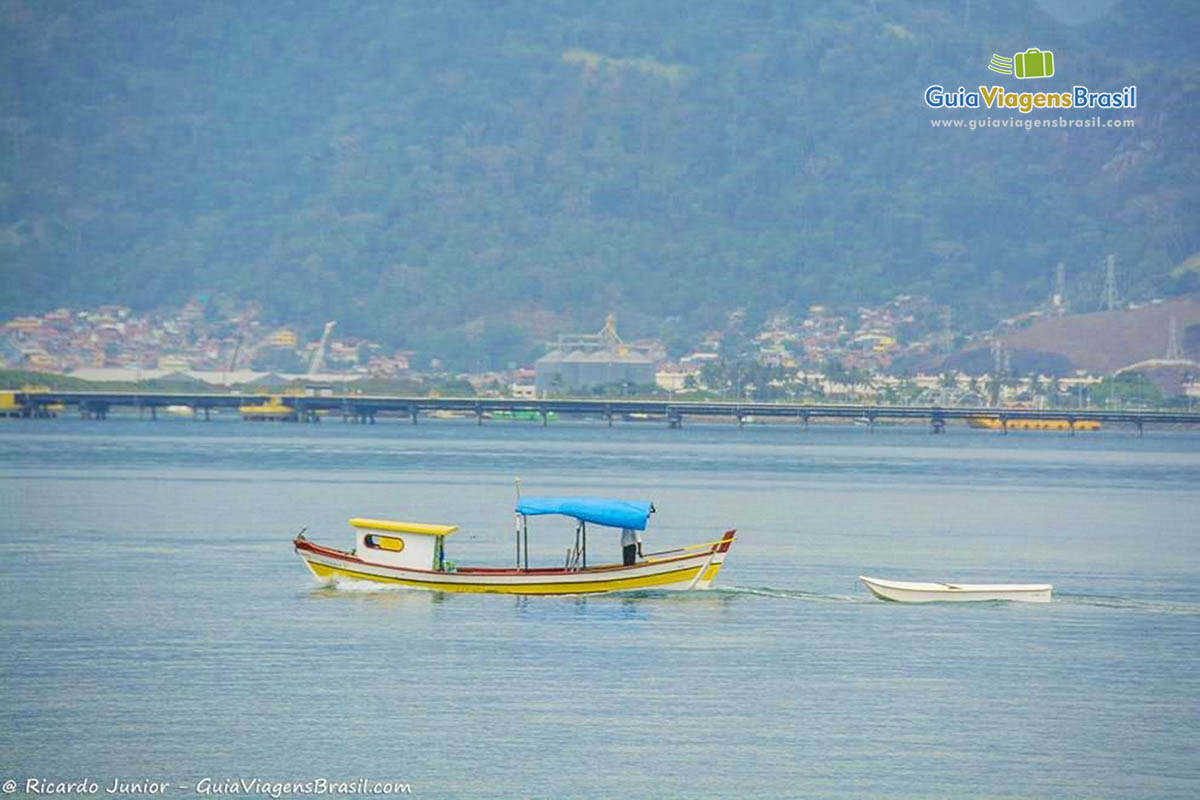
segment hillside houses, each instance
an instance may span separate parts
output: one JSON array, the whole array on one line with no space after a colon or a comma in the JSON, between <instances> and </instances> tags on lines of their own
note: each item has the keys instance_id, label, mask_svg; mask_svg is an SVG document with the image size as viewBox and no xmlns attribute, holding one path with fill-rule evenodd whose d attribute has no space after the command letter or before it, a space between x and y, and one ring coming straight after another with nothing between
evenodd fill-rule
<instances>
[{"instance_id":1,"label":"hillside houses","mask_svg":"<svg viewBox=\"0 0 1200 800\"><path fill-rule=\"evenodd\" d=\"M765 399L837 398L875 402L925 401L948 402L985 398L1013 402L1037 402L1053 383L1055 392L1084 391L1099 378L1082 375L1065 378L1018 376L1006 367L1007 359L994 359L1004 384L994 387L976 370L944 366L951 345L948 312L924 297L903 295L883 304L838 310L814 303L803 315L774 314L753 331L744 312L730 314L726 328L707 332L688 350L670 357L661 343L648 338L627 343L618 336L611 314L600 333L563 335L534 363L505 371L453 376L481 392L527 397L579 394L648 392ZM142 380L179 372L213 383L229 384L235 375L249 380L271 372L303 377L318 362L324 378L343 382L357 378L406 379L415 377L412 350L392 351L377 343L351 336L329 338L319 359L320 342L303 335L303 326L266 324L253 306L213 305L194 300L175 310L140 312L115 304L87 310L56 309L41 315L22 315L0 324L0 366L105 380ZM959 334L959 339L977 348L993 334ZM441 374L436 356L425 355L434 375Z\"/></svg>"}]
</instances>

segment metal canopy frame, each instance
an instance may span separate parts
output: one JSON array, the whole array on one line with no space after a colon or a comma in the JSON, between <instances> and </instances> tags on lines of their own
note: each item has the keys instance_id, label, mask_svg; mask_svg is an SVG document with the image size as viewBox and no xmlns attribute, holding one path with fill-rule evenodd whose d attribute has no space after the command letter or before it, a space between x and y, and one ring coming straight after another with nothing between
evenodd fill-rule
<instances>
[{"instance_id":1,"label":"metal canopy frame","mask_svg":"<svg viewBox=\"0 0 1200 800\"><path fill-rule=\"evenodd\" d=\"M524 514L517 512L515 522L516 540L515 544L516 568L527 572L529 568L528 537L528 517ZM587 523L583 520L577 518L576 535L576 549L581 553L581 569L587 569Z\"/></svg>"}]
</instances>

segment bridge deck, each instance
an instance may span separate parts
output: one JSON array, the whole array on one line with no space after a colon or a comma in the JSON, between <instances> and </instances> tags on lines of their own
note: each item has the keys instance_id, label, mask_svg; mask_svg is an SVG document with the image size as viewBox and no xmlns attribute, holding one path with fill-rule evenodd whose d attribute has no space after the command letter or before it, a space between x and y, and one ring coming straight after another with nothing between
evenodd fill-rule
<instances>
[{"instance_id":1,"label":"bridge deck","mask_svg":"<svg viewBox=\"0 0 1200 800\"><path fill-rule=\"evenodd\" d=\"M834 419L861 419L869 422L900 419L926 420L936 425L978 417L996 418L1001 421L1034 420L1077 422L1082 420L1143 426L1147 424L1200 424L1200 412L1190 411L1067 409L1036 409L838 404L755 403L740 402L684 402L671 400L458 398L343 394L327 396L274 395L300 419L322 411L363 418L387 413L416 419L421 413L441 411L466 412L480 417L495 411L533 412L542 415L587 415L611 419L634 415L661 417L676 426L686 417L724 417L739 421L747 418ZM189 406L199 412L215 409L231 409L267 402L268 397L259 395L156 392L54 391L46 392L15 392L14 403L30 416L36 416L50 405L59 404L76 407L81 413L105 416L110 408L119 407L154 411L170 406Z\"/></svg>"}]
</instances>

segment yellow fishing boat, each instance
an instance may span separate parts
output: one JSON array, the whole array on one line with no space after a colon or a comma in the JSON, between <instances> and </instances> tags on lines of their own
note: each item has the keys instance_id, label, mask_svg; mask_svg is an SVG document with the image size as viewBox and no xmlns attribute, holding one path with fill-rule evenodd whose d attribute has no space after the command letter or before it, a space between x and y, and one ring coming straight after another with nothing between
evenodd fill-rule
<instances>
[{"instance_id":1,"label":"yellow fishing boat","mask_svg":"<svg viewBox=\"0 0 1200 800\"><path fill-rule=\"evenodd\" d=\"M41 403L30 405L21 404L16 401L16 394L21 393L26 395L33 394L47 394L51 391L48 386L32 385L22 385L20 391L0 391L0 417L22 417L26 416L43 417L56 417L65 410L65 405L61 403Z\"/></svg>"},{"instance_id":2,"label":"yellow fishing boat","mask_svg":"<svg viewBox=\"0 0 1200 800\"><path fill-rule=\"evenodd\" d=\"M564 497L538 497L521 499L516 506L516 565L512 567L460 566L445 559L445 539L457 531L458 526L358 518L348 520L356 532L356 547L349 552L311 543L302 532L293 539L294 549L315 577L326 582L367 581L436 591L533 595L577 595L652 589L688 590L708 588L719 571L737 534L728 529L718 540L627 558L624 564L588 565L587 556L588 523L622 531L623 540L633 531L643 531L653 507L650 503L596 498ZM575 520L575 539L562 567L529 567L528 517L540 515L561 515Z\"/></svg>"},{"instance_id":3,"label":"yellow fishing boat","mask_svg":"<svg viewBox=\"0 0 1200 800\"><path fill-rule=\"evenodd\" d=\"M297 414L296 409L282 402L282 396L276 395L267 398L261 402L252 404L241 405L238 410L244 420L261 421L295 421Z\"/></svg>"},{"instance_id":4,"label":"yellow fishing boat","mask_svg":"<svg viewBox=\"0 0 1200 800\"><path fill-rule=\"evenodd\" d=\"M14 417L21 416L24 408L22 405L16 402L16 391L0 391L0 417Z\"/></svg>"}]
</instances>

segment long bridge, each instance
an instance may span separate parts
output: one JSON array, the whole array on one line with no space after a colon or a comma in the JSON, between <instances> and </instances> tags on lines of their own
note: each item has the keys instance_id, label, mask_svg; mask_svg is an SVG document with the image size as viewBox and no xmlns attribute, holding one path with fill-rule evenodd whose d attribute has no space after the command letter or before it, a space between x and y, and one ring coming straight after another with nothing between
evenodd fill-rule
<instances>
[{"instance_id":1,"label":"long bridge","mask_svg":"<svg viewBox=\"0 0 1200 800\"><path fill-rule=\"evenodd\" d=\"M674 428L683 426L685 418L727 419L740 425L752 419L791 420L806 426L813 420L847 420L872 426L880 422L897 420L926 421L937 434L950 422L985 419L1006 434L1011 422L1040 421L1063 424L1072 435L1079 423L1123 424L1135 427L1141 435L1146 425L1200 425L1200 411L1050 409L844 404L813 404L745 402L695 402L664 399L535 399L427 397L353 394L302 395L120 391L37 391L4 392L9 416L51 418L59 408L74 407L83 418L105 419L113 408L124 408L153 419L165 408L188 408L196 420L209 419L212 411L233 409L244 416L313 423L328 415L340 415L345 422L374 423L377 416L408 418L415 425L423 415L474 417L480 424L496 413L530 415L546 424L552 414L598 418L612 425L615 420L659 419ZM269 402L277 414L245 414L246 406L265 408Z\"/></svg>"}]
</instances>

